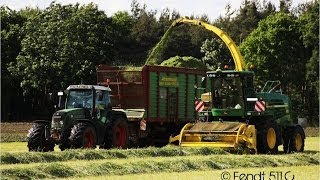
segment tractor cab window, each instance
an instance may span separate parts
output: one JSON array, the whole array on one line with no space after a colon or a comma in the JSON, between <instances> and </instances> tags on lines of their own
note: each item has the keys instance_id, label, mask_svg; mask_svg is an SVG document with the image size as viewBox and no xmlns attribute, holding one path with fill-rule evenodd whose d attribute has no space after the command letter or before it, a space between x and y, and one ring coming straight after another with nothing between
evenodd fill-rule
<instances>
[{"instance_id":1,"label":"tractor cab window","mask_svg":"<svg viewBox=\"0 0 320 180\"><path fill-rule=\"evenodd\" d=\"M95 105L96 103L96 108L103 109L105 109L110 102L109 92L107 91L97 90L96 93L96 99L95 103L96 101Z\"/></svg>"},{"instance_id":2,"label":"tractor cab window","mask_svg":"<svg viewBox=\"0 0 320 180\"><path fill-rule=\"evenodd\" d=\"M240 109L244 107L242 87L242 85L240 77L226 77L222 78L214 78L213 81L213 93L212 91L213 97L212 95L213 101L213 106L214 108L223 109Z\"/></svg>"},{"instance_id":3,"label":"tractor cab window","mask_svg":"<svg viewBox=\"0 0 320 180\"><path fill-rule=\"evenodd\" d=\"M92 90L88 89L84 90L82 89L80 90L70 90L68 94L66 106L67 109L76 108L84 108L91 109L93 106L93 97Z\"/></svg>"}]
</instances>

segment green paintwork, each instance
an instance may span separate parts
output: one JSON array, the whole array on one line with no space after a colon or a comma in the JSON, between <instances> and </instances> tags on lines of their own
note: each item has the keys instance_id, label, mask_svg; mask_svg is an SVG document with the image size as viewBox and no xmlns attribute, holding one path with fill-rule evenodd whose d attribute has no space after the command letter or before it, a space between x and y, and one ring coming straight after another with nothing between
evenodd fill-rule
<instances>
[{"instance_id":1,"label":"green paintwork","mask_svg":"<svg viewBox=\"0 0 320 180\"><path fill-rule=\"evenodd\" d=\"M58 111L54 113L53 117L52 122L56 122L54 120L54 118L58 118L60 115L60 122L62 119L63 123L63 128L68 128L72 125L74 124L74 120L79 119L88 119L91 117L85 117L86 112L85 114L86 109L82 108L74 108L70 109L63 109ZM52 128L55 128L57 125L58 124L52 123Z\"/></svg>"},{"instance_id":2,"label":"green paintwork","mask_svg":"<svg viewBox=\"0 0 320 180\"><path fill-rule=\"evenodd\" d=\"M277 122L281 125L289 125L293 123L292 121L291 114L291 104L290 99L286 95L278 93L257 93L257 97L262 98L266 103L266 108L265 115L267 115L271 116L275 119L277 119Z\"/></svg>"},{"instance_id":3,"label":"green paintwork","mask_svg":"<svg viewBox=\"0 0 320 180\"><path fill-rule=\"evenodd\" d=\"M153 72L149 72L149 103L148 112L149 118L161 118L170 120L181 121L194 121L196 114L194 105L196 96L200 96L202 92L197 92L194 85L196 84L199 88L201 84L201 80L202 76L200 75L182 73L178 73L158 72L160 73Z\"/></svg>"},{"instance_id":4,"label":"green paintwork","mask_svg":"<svg viewBox=\"0 0 320 180\"><path fill-rule=\"evenodd\" d=\"M212 115L215 117L226 116L243 117L244 115L244 110L242 109L212 109Z\"/></svg>"},{"instance_id":5,"label":"green paintwork","mask_svg":"<svg viewBox=\"0 0 320 180\"><path fill-rule=\"evenodd\" d=\"M161 79L159 81L159 86L164 87L179 87L179 82L177 78L178 77L161 77Z\"/></svg>"},{"instance_id":6,"label":"green paintwork","mask_svg":"<svg viewBox=\"0 0 320 180\"><path fill-rule=\"evenodd\" d=\"M293 124L291 113L292 109L290 99L285 95L278 92L264 92L256 93L254 90L253 83L252 79L254 75L254 71L232 71L228 70L224 71L219 70L215 71L207 72L207 81L206 85L207 85L206 89L211 89L211 82L214 78L239 77L241 78L243 87L237 87L243 89L243 95L244 99L247 106L245 110L243 108L239 109L222 109L214 108L211 110L213 117L242 117L247 119L252 116L258 117L260 118L275 119L279 125L286 126ZM246 102L246 98L257 98L261 99L266 102L266 111L259 113L254 110L254 106L255 102L251 102L249 106L250 102Z\"/></svg>"}]
</instances>

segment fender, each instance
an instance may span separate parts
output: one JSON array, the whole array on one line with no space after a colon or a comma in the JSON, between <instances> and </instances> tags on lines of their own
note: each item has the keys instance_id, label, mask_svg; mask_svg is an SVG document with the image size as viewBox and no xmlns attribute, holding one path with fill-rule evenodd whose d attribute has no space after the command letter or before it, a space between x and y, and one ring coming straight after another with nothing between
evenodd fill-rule
<instances>
[{"instance_id":1,"label":"fender","mask_svg":"<svg viewBox=\"0 0 320 180\"><path fill-rule=\"evenodd\" d=\"M112 110L111 113L111 117L110 118L112 121L117 119L117 117L123 117L128 123L128 120L125 112L121 111Z\"/></svg>"},{"instance_id":2,"label":"fender","mask_svg":"<svg viewBox=\"0 0 320 180\"><path fill-rule=\"evenodd\" d=\"M96 128L97 125L92 121L88 119L75 119L73 124L81 123L81 122L89 124L93 126L97 133L98 133L97 130L97 126Z\"/></svg>"}]
</instances>

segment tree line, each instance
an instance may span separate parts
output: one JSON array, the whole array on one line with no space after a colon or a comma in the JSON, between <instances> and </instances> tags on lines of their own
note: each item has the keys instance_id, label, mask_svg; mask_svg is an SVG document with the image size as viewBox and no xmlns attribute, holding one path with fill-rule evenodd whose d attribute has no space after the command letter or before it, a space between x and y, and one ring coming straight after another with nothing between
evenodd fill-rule
<instances>
[{"instance_id":1,"label":"tree line","mask_svg":"<svg viewBox=\"0 0 320 180\"><path fill-rule=\"evenodd\" d=\"M179 12L167 8L160 11L150 10L145 5L133 0L130 11L119 11L109 17L93 3L85 5L63 5L53 2L47 9L27 8L16 11L1 5L1 119L7 121L20 120L49 119L57 103L57 92L63 90L70 84L96 84L95 68L97 64L132 66L143 66L151 50L159 41L173 21L181 17ZM280 0L279 8L267 0L262 3L251 0L243 0L241 8L234 10L227 3L225 15L213 20L206 15L190 15L190 19L199 19L212 24L225 31L238 44L247 64L253 64L255 68L257 86L261 86L268 80L281 80L283 90L292 100L295 117L306 117L312 125L318 125L319 108L319 5L317 1L308 2L295 7L291 6L292 0ZM219 38L202 28L188 25L182 25L175 28L169 36L167 43L161 52L163 60L176 56L181 57L188 56L201 61L209 68L215 68L222 67L227 64L232 66L233 62L227 48Z\"/></svg>"}]
</instances>

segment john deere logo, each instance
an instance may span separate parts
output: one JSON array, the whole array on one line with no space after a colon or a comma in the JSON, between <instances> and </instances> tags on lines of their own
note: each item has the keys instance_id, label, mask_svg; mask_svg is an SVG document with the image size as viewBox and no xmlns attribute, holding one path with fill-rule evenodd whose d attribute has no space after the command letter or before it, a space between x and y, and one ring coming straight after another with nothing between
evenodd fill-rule
<instances>
[{"instance_id":1,"label":"john deere logo","mask_svg":"<svg viewBox=\"0 0 320 180\"><path fill-rule=\"evenodd\" d=\"M159 86L168 87L178 87L179 85L179 83L176 77L162 77L159 82Z\"/></svg>"}]
</instances>

